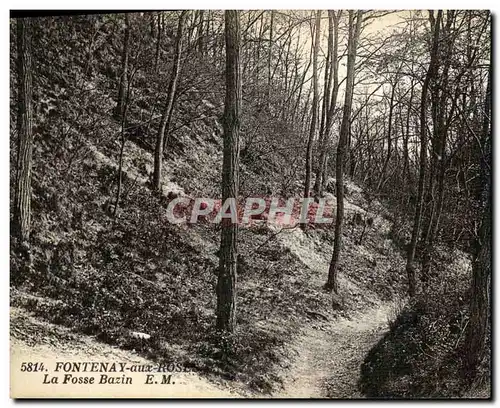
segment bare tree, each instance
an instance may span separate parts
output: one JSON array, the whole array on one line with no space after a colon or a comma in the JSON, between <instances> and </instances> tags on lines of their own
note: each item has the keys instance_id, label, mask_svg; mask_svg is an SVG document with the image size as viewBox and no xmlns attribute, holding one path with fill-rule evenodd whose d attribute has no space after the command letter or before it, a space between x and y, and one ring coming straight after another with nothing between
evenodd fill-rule
<instances>
[{"instance_id":1,"label":"bare tree","mask_svg":"<svg viewBox=\"0 0 500 408\"><path fill-rule=\"evenodd\" d=\"M316 126L318 110L318 57L320 37L321 10L316 11L315 28L315 34L313 38L313 92L312 109L311 122L310 126L306 152L306 169L304 191L304 197L306 198L310 196L310 189L312 169L312 154L314 138L316 131Z\"/></svg>"},{"instance_id":2,"label":"bare tree","mask_svg":"<svg viewBox=\"0 0 500 408\"><path fill-rule=\"evenodd\" d=\"M17 43L18 99L17 128L18 133L16 173L16 183L15 198L13 220L13 231L20 241L20 243L29 243L31 222L31 191L32 169L33 134L32 125L33 118L32 97L32 52L31 48L32 34L32 22L30 18L19 18L17 21Z\"/></svg>"},{"instance_id":3,"label":"bare tree","mask_svg":"<svg viewBox=\"0 0 500 408\"><path fill-rule=\"evenodd\" d=\"M236 200L238 196L239 184L239 154L240 150L239 141L241 97L240 62L240 24L238 11L226 10L225 15L226 61L226 88L223 127L224 127L222 185L222 201L225 202L228 198ZM222 224L220 254L220 259L216 292L217 292L217 329L233 333L235 326L236 294L237 266L237 251L238 225L225 218Z\"/></svg>"},{"instance_id":4,"label":"bare tree","mask_svg":"<svg viewBox=\"0 0 500 408\"><path fill-rule=\"evenodd\" d=\"M344 211L344 185L343 180L344 166L344 162L350 128L355 71L357 45L360 34L363 12L358 10L355 17L354 11L350 10L349 15L348 57L347 66L346 88L342 120L339 140L337 148L336 167L336 200L337 204L333 254L329 268L328 279L324 289L331 291L333 289L334 293L338 293L338 284L337 279L342 241L342 231Z\"/></svg>"},{"instance_id":5,"label":"bare tree","mask_svg":"<svg viewBox=\"0 0 500 408\"><path fill-rule=\"evenodd\" d=\"M160 60L161 41L163 34L165 23L164 17L164 13L160 12L158 12L157 19L157 32L158 34L156 44L155 59L154 68L154 72L158 72L158 68Z\"/></svg>"},{"instance_id":6,"label":"bare tree","mask_svg":"<svg viewBox=\"0 0 500 408\"><path fill-rule=\"evenodd\" d=\"M486 346L485 342L488 328L489 311L491 306L490 297L490 292L492 261L492 192L492 157L491 112L491 85L492 67L490 62L484 110L482 137L481 174L482 188L481 195L482 219L479 234L475 243L476 252L473 264L470 309L470 319L466 336L467 352L465 362L466 373L474 375L477 365L485 354Z\"/></svg>"},{"instance_id":7,"label":"bare tree","mask_svg":"<svg viewBox=\"0 0 500 408\"><path fill-rule=\"evenodd\" d=\"M174 101L180 70L180 63L182 51L183 30L185 19L187 15L187 11L182 11L179 17L175 43L175 47L172 70L167 92L167 100L165 108L163 111L156 140L154 160L153 185L153 189L161 193L162 162L163 162L164 147L166 144L170 123L173 111Z\"/></svg>"},{"instance_id":8,"label":"bare tree","mask_svg":"<svg viewBox=\"0 0 500 408\"><path fill-rule=\"evenodd\" d=\"M204 55L206 52L206 46L205 29L205 25L204 10L200 10L199 13L199 23L197 31L197 45L198 51L200 55Z\"/></svg>"},{"instance_id":9,"label":"bare tree","mask_svg":"<svg viewBox=\"0 0 500 408\"><path fill-rule=\"evenodd\" d=\"M396 86L398 78L397 74L393 84L391 82L391 94L389 104L389 112L387 128L387 154L383 166L377 187L377 191L379 191L383 185L386 180L386 176L388 165L391 159L392 153L392 136L393 122L394 102Z\"/></svg>"},{"instance_id":10,"label":"bare tree","mask_svg":"<svg viewBox=\"0 0 500 408\"><path fill-rule=\"evenodd\" d=\"M333 37L333 26L332 11L328 10L328 42L326 59L325 64L323 100L321 111L321 118L318 141L318 150L320 157L318 163L313 191L315 192L316 197L320 197L320 189L319 185L321 184L321 158L323 153L326 149L325 142L325 127L326 117L328 116L331 90L332 76L332 70L333 66L332 61Z\"/></svg>"},{"instance_id":11,"label":"bare tree","mask_svg":"<svg viewBox=\"0 0 500 408\"><path fill-rule=\"evenodd\" d=\"M272 71L272 61L273 39L274 27L275 11L271 9L270 14L270 23L269 46L268 52L267 71L267 98L268 108L270 101L271 93Z\"/></svg>"},{"instance_id":12,"label":"bare tree","mask_svg":"<svg viewBox=\"0 0 500 408\"><path fill-rule=\"evenodd\" d=\"M137 69L133 69L133 70L128 81L125 100L122 114L120 136L120 147L119 160L117 172L117 188L114 208L113 211L113 217L116 217L117 213L120 203L123 184L123 168L124 154L126 139L126 131L125 129L127 121L127 116L128 110L130 103L131 92L131 88Z\"/></svg>"},{"instance_id":13,"label":"bare tree","mask_svg":"<svg viewBox=\"0 0 500 408\"><path fill-rule=\"evenodd\" d=\"M416 291L416 285L414 261L417 243L422 217L423 198L426 175L427 160L426 156L428 140L427 129L427 96L430 83L436 76L439 32L442 18L442 10L438 10L436 21L433 25L433 29L431 50L430 61L423 85L421 98L420 109L420 168L417 197L417 201L416 205L410 244L408 249L406 270L408 278L409 292L409 296L414 296ZM430 16L434 17L431 10Z\"/></svg>"},{"instance_id":14,"label":"bare tree","mask_svg":"<svg viewBox=\"0 0 500 408\"><path fill-rule=\"evenodd\" d=\"M115 109L115 118L122 119L126 98L126 92L128 88L129 63L130 33L130 22L129 15L127 12L125 15L125 28L124 41L122 55L122 73L120 77L118 94L118 98L117 105Z\"/></svg>"}]
</instances>

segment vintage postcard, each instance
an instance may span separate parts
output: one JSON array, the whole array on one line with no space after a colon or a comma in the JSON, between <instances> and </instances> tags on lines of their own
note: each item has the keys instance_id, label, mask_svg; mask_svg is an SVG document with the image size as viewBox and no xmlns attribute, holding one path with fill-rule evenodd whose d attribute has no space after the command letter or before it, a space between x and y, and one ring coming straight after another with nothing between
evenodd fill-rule
<instances>
[{"instance_id":1,"label":"vintage postcard","mask_svg":"<svg viewBox=\"0 0 500 408\"><path fill-rule=\"evenodd\" d=\"M124 11L10 11L10 398L36 398L425 399L491 399L492 149L492 16L488 10L200 10L177 9Z\"/></svg>"}]
</instances>

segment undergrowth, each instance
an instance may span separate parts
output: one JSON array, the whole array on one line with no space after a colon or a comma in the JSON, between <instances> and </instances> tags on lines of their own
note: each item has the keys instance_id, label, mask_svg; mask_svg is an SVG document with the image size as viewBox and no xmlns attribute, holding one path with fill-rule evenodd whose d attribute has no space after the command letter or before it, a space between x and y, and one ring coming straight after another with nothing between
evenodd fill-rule
<instances>
[{"instance_id":1,"label":"undergrowth","mask_svg":"<svg viewBox=\"0 0 500 408\"><path fill-rule=\"evenodd\" d=\"M389 324L390 330L371 350L365 359L361 369L360 388L365 395L372 398L458 398L462 397L481 398L489 398L490 356L485 356L474 379L464 377L462 359L465 354L465 331L469 320L467 296L469 281L467 277L467 269L461 271L457 261L454 268L450 258L454 256L441 254L435 266L442 272L439 277L434 277L427 292L419 294L400 310L396 317ZM454 276L453 285L447 285L446 280ZM444 267L445 262L451 264L450 268Z\"/></svg>"}]
</instances>

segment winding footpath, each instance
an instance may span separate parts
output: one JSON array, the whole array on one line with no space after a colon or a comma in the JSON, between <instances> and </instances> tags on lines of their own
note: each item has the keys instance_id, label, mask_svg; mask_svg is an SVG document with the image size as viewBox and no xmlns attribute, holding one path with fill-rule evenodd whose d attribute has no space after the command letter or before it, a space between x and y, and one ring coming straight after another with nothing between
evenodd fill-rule
<instances>
[{"instance_id":1,"label":"winding footpath","mask_svg":"<svg viewBox=\"0 0 500 408\"><path fill-rule=\"evenodd\" d=\"M385 304L350 319L340 318L326 322L319 322L304 329L291 346L297 353L295 360L284 376L284 389L273 394L271 398L362 398L358 386L361 365L367 353L386 331L390 305ZM69 330L47 323L41 322L17 308L11 308L11 319L22 317L32 327L43 325L43 343L27 344L25 336L11 335L11 375L16 376L16 368L23 361L43 361L49 365L58 361L123 361L138 364L150 363L133 352L119 349L96 341L88 336L70 334ZM176 376L176 386L160 387L150 387L146 386L110 388L102 387L101 397L117 396L138 398L239 398L244 397L269 398L269 395L241 394L235 389L230 390L220 384L213 383L194 373ZM62 387L55 385L27 384L16 381L11 386L11 395L28 397L45 396L53 396L62 392L65 397L83 397L96 396L94 387ZM47 334L46 330L59 333L56 337ZM61 334L68 337L62 341Z\"/></svg>"},{"instance_id":2,"label":"winding footpath","mask_svg":"<svg viewBox=\"0 0 500 408\"><path fill-rule=\"evenodd\" d=\"M273 397L280 398L338 398L342 399L363 398L359 390L358 385L361 364L369 351L378 341L388 329L388 318L390 310L390 304L384 304L353 317L351 320L341 318L309 327L303 331L302 335L294 342L293 347L298 352L298 356L286 376L284 382L284 389Z\"/></svg>"}]
</instances>

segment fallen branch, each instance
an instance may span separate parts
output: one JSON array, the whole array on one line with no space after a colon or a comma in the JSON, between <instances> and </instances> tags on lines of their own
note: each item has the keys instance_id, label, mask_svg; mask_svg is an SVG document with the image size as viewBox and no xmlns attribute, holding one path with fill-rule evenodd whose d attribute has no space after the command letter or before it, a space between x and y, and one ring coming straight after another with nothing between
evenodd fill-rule
<instances>
[{"instance_id":1,"label":"fallen branch","mask_svg":"<svg viewBox=\"0 0 500 408\"><path fill-rule=\"evenodd\" d=\"M306 313L316 318L319 317L326 321L329 321L329 318L323 314L319 312L314 311L307 309L306 308Z\"/></svg>"},{"instance_id":2,"label":"fallen branch","mask_svg":"<svg viewBox=\"0 0 500 408\"><path fill-rule=\"evenodd\" d=\"M253 251L248 254L247 256L251 255L256 252L265 245L271 240L273 239L283 231L286 230L292 230L296 228L299 224L297 224L292 227L284 227L282 228L278 231L273 234L265 241L260 245Z\"/></svg>"}]
</instances>

